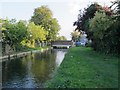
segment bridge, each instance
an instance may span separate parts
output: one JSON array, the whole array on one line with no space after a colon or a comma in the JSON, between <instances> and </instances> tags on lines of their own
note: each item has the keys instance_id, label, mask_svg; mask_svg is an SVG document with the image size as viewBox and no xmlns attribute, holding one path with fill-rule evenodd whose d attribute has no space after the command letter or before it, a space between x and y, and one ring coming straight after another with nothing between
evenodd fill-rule
<instances>
[{"instance_id":1,"label":"bridge","mask_svg":"<svg viewBox=\"0 0 120 90\"><path fill-rule=\"evenodd\" d=\"M56 40L58 41L53 41L51 44L52 47L55 48L70 48L73 44L74 43L70 40Z\"/></svg>"}]
</instances>

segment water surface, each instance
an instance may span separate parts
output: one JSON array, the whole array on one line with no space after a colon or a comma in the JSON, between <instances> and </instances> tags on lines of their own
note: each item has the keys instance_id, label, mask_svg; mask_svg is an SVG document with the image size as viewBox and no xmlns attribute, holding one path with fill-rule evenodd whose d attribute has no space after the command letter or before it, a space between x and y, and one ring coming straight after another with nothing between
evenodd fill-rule
<instances>
[{"instance_id":1,"label":"water surface","mask_svg":"<svg viewBox=\"0 0 120 90\"><path fill-rule=\"evenodd\" d=\"M42 53L38 52L40 53L35 53L31 55L31 54L21 58L17 58L12 60L8 60L4 62L2 62L2 74L3 88L40 88L44 87L44 83L48 80L50 80L52 77L53 72L59 67L67 51L66 49L62 50L49 50Z\"/></svg>"}]
</instances>

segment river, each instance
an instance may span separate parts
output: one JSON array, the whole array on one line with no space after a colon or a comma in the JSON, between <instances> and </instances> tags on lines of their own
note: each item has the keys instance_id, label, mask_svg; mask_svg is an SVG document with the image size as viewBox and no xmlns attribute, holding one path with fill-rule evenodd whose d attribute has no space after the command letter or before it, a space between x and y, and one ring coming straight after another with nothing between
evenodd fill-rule
<instances>
[{"instance_id":1,"label":"river","mask_svg":"<svg viewBox=\"0 0 120 90\"><path fill-rule=\"evenodd\" d=\"M44 88L44 85L46 81L51 79L53 75L53 73L60 65L67 51L67 49L62 49L64 50L58 49L53 49L51 50L45 51L42 53L39 52L39 53L30 54L24 57L12 59L13 60L9 60L2 62L2 84L3 88Z\"/></svg>"}]
</instances>

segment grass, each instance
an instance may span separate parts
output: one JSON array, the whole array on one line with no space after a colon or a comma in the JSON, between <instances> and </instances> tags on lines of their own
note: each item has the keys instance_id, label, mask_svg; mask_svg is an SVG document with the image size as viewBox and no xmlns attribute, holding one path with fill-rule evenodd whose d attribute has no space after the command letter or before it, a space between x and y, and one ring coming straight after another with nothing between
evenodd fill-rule
<instances>
[{"instance_id":1,"label":"grass","mask_svg":"<svg viewBox=\"0 0 120 90\"><path fill-rule=\"evenodd\" d=\"M88 47L73 47L69 49L68 52L65 57L61 65L58 70L54 74L54 78L47 82L46 81L45 87L52 88L118 88L118 60L119 58L114 56L106 55L98 53L97 53L90 48Z\"/></svg>"},{"instance_id":2,"label":"grass","mask_svg":"<svg viewBox=\"0 0 120 90\"><path fill-rule=\"evenodd\" d=\"M41 50L45 49L50 48L50 46L38 47L33 47L35 48L31 47L23 46L25 47L22 47L20 51L23 51L21 52L26 51L30 51L37 50Z\"/></svg>"},{"instance_id":3,"label":"grass","mask_svg":"<svg viewBox=\"0 0 120 90\"><path fill-rule=\"evenodd\" d=\"M50 48L50 46L38 47L33 47L35 48L31 47L23 46L19 46L19 49L16 51L11 52L10 54L14 54L24 52L37 50L43 51L45 49ZM3 56L7 55L9 55L4 52L3 53Z\"/></svg>"}]
</instances>

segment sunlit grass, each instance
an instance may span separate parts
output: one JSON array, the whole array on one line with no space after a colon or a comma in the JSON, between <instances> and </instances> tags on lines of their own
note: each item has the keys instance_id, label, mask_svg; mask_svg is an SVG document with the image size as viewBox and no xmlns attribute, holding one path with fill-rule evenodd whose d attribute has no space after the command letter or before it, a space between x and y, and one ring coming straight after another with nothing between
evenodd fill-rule
<instances>
[{"instance_id":1,"label":"sunlit grass","mask_svg":"<svg viewBox=\"0 0 120 90\"><path fill-rule=\"evenodd\" d=\"M43 50L49 48L50 48L50 46L38 47L29 47L25 46L21 48L21 51L28 51L39 50Z\"/></svg>"},{"instance_id":2,"label":"sunlit grass","mask_svg":"<svg viewBox=\"0 0 120 90\"><path fill-rule=\"evenodd\" d=\"M54 88L117 88L118 86L118 57L115 57L108 55L101 54L97 53L90 48L88 47L73 47L68 50L68 52L65 57L60 67L56 73L54 74L54 78L49 81L45 84L45 87Z\"/></svg>"}]
</instances>

